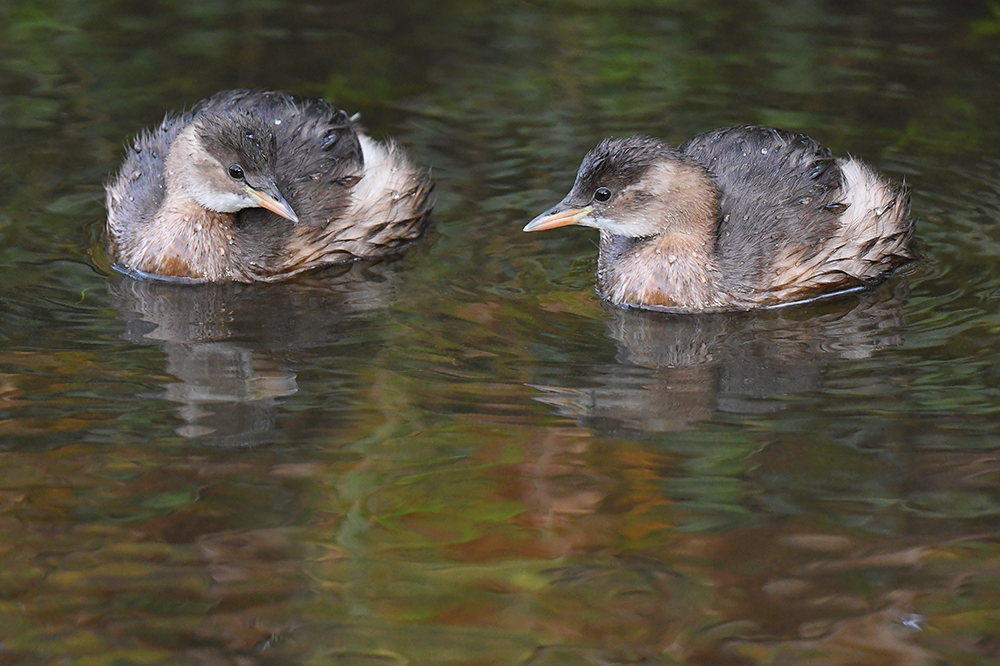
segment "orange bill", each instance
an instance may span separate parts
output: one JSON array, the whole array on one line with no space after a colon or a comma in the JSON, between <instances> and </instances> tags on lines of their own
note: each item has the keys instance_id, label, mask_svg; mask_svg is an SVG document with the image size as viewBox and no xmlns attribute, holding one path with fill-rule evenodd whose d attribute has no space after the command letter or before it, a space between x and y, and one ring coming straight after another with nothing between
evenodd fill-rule
<instances>
[{"instance_id":1,"label":"orange bill","mask_svg":"<svg viewBox=\"0 0 1000 666\"><path fill-rule=\"evenodd\" d=\"M259 206L293 222L298 222L297 215L285 199L280 194L274 195L268 193L261 189L254 188L249 185L245 185L245 189L250 199Z\"/></svg>"},{"instance_id":2,"label":"orange bill","mask_svg":"<svg viewBox=\"0 0 1000 666\"><path fill-rule=\"evenodd\" d=\"M537 217L524 227L523 231L527 232L545 230L570 225L577 224L589 215L592 210L592 206L587 206L582 208L573 208L562 210L551 209L542 214Z\"/></svg>"}]
</instances>

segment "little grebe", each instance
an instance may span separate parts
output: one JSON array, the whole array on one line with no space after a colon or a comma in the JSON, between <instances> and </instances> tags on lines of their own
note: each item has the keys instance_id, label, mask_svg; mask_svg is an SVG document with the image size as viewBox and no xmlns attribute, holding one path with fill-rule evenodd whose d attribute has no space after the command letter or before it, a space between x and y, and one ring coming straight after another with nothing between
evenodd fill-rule
<instances>
[{"instance_id":1,"label":"little grebe","mask_svg":"<svg viewBox=\"0 0 1000 666\"><path fill-rule=\"evenodd\" d=\"M238 90L217 93L181 115L168 115L156 129L139 134L120 171L107 186L109 254L125 272L208 281L274 281L323 265L385 255L420 235L430 206L431 181L411 165L402 149L391 142L380 144L361 133L346 113L321 100L303 99L279 92Z\"/></svg>"},{"instance_id":2,"label":"little grebe","mask_svg":"<svg viewBox=\"0 0 1000 666\"><path fill-rule=\"evenodd\" d=\"M527 232L574 224L601 229L596 287L603 297L617 305L659 309L701 311L744 309L790 303L871 284L914 257L910 247L914 224L909 217L909 197L904 187L891 184L858 159L833 157L830 151L807 136L767 128L744 126L707 131L675 149L656 139L642 136L604 140L585 156L571 191L561 202L526 225Z\"/></svg>"}]
</instances>

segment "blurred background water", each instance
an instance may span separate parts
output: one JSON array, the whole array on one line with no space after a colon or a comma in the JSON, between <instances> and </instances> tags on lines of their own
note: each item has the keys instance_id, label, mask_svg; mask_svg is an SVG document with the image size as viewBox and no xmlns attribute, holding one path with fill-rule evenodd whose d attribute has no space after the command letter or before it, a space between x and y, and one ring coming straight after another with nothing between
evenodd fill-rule
<instances>
[{"instance_id":1,"label":"blurred background water","mask_svg":"<svg viewBox=\"0 0 1000 666\"><path fill-rule=\"evenodd\" d=\"M995 664L1000 657L1000 145L1000 3L933 0L814 2L802 0L446 2L59 2L0 3L0 664L825 664ZM870 292L782 310L714 316L667 316L607 308L593 293L596 235L583 230L524 235L520 227L567 192L583 153L606 135L642 132L678 143L698 132L737 123L762 123L808 133L840 154L858 155L912 189L921 260ZM284 284L185 286L134 281L102 270L103 185L134 133L214 92L238 86L274 88L326 98L362 118L371 135L397 138L437 179L437 204L429 232L397 260L319 272Z\"/></svg>"}]
</instances>

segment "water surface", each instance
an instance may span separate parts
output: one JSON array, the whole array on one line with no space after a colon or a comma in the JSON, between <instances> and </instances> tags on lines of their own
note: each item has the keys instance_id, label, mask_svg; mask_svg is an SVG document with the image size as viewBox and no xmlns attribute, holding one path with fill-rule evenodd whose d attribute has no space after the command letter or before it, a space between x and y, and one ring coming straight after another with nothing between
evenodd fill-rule
<instances>
[{"instance_id":1,"label":"water surface","mask_svg":"<svg viewBox=\"0 0 1000 666\"><path fill-rule=\"evenodd\" d=\"M925 1L854 3L777 2L297 3L259 0L241 3L12 3L0 12L0 664L992 664L1000 657L1000 454L1000 141L1000 13L994 3ZM671 316L609 308L593 292L596 236L579 228L523 235L522 225L563 196L585 151L604 136L642 131L675 142L721 125L750 122L806 132L842 154L858 155L911 188L921 260L869 292L781 310L706 316ZM437 180L437 206L427 235L395 260L324 271L276 285L177 285L136 281L101 269L102 187L132 133L216 90L258 85L324 97L361 116L373 136L395 136Z\"/></svg>"}]
</instances>

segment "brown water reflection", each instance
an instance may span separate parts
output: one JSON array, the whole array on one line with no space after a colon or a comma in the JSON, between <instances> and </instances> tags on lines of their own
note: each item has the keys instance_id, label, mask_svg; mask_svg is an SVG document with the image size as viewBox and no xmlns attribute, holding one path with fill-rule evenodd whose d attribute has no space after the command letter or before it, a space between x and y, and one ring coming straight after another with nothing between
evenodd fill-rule
<instances>
[{"instance_id":1,"label":"brown water reflection","mask_svg":"<svg viewBox=\"0 0 1000 666\"><path fill-rule=\"evenodd\" d=\"M233 500L263 516L273 513L274 499L296 490L313 471L291 466L265 468L251 464L233 464L196 457L154 457L144 450L104 452L94 447L63 451L56 461L46 455L2 454L4 487L15 483L24 491L7 497L1 518L4 530L3 567L3 652L4 663L47 663L52 655L94 659L106 655L131 663L226 663L243 650L252 652L276 630L288 625L288 601L302 587L301 546L292 539L295 530L288 528L247 528L224 507ZM234 482L248 473L264 480L252 486Z\"/></svg>"},{"instance_id":2,"label":"brown water reflection","mask_svg":"<svg viewBox=\"0 0 1000 666\"><path fill-rule=\"evenodd\" d=\"M0 453L0 525L6 538L0 552L0 612L6 663L48 663L47 655L111 655L138 663L228 664L387 660L391 663L930 664L949 652L995 659L997 645L981 637L991 624L998 549L996 534L975 534L974 523L943 525L900 491L875 513L833 493L810 510L765 519L754 507L774 475L842 474L843 464L813 471L787 446L769 447L749 457L740 506L755 517L740 528L714 532L686 527L712 507L692 505L672 495L671 483L682 478L687 458L635 442L608 440L574 427L555 427L539 433L517 428L480 430L479 444L462 457L407 469L385 454L406 442L389 440L367 450L295 463L272 451L233 461L209 454L75 446L53 454ZM943 493L997 491L997 456L937 453L917 456L907 466L914 476L929 474ZM895 526L892 533L840 520L876 514ZM511 440L523 441L523 454L509 461Z\"/></svg>"}]
</instances>

